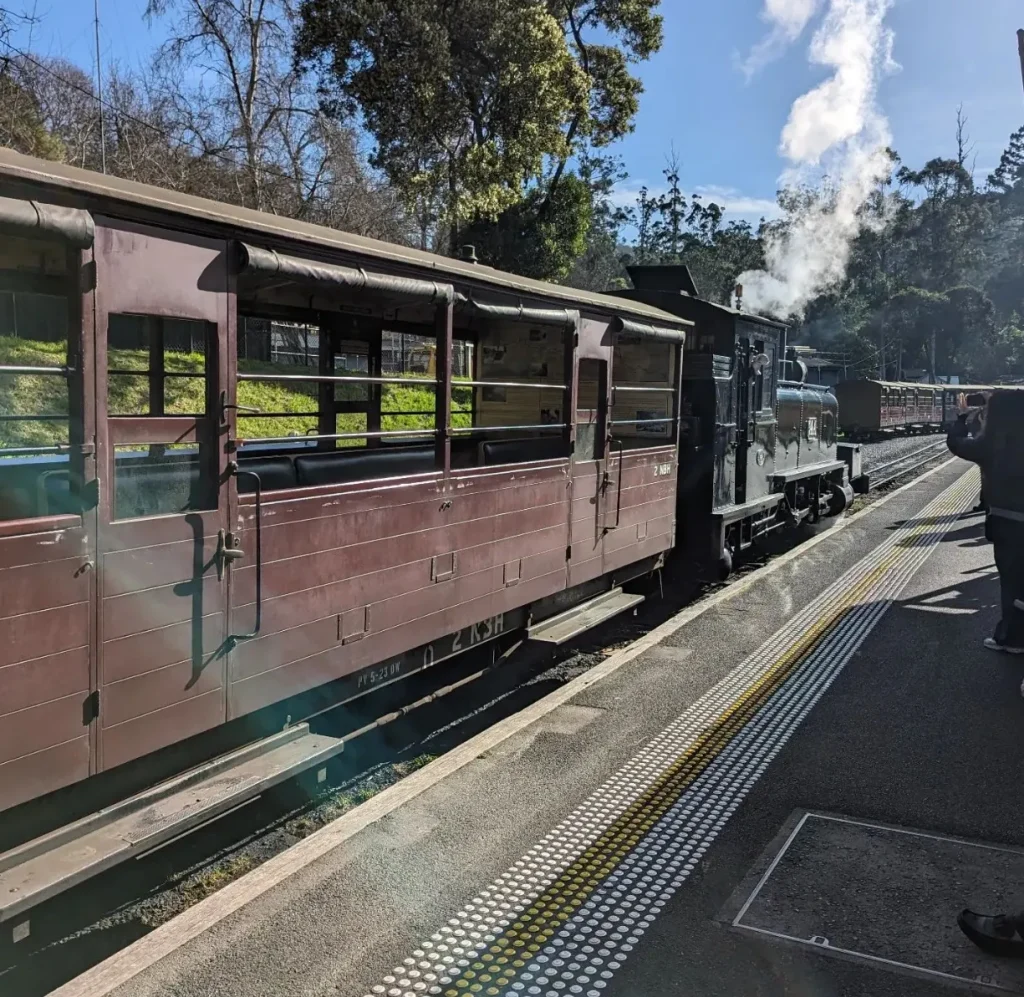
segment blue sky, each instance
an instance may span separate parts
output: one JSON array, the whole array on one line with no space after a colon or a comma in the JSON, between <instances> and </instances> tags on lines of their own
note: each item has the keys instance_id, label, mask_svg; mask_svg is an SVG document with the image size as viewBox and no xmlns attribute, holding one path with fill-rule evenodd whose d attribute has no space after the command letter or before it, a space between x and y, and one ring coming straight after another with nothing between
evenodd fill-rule
<instances>
[{"instance_id":1,"label":"blue sky","mask_svg":"<svg viewBox=\"0 0 1024 997\"><path fill-rule=\"evenodd\" d=\"M681 161L683 186L724 203L734 214L754 218L770 210L783 162L777 153L780 134L793 100L826 77L825 69L808 65L807 48L815 23L798 40L748 82L737 63L767 31L759 16L763 0L662 0L666 39L662 51L639 69L646 85L635 131L616 147L631 177L619 194L626 201L643 184L657 188L668 152L673 145ZM981 177L996 164L1010 132L1024 122L1024 95L1016 49L1015 29L1024 26L1024 4L1019 0L896 0L887 22L896 35L893 55L900 68L881 82L878 104L890 120L896 148L907 163L918 167L929 158L954 152L955 108L963 103ZM69 58L90 69L93 65L92 0L23 0L30 11L34 1L40 22L32 29L31 46L37 52ZM161 38L160 26L148 27L142 16L146 0L100 0L103 58L140 66ZM29 44L28 32L20 31L13 41L23 47Z\"/></svg>"}]
</instances>

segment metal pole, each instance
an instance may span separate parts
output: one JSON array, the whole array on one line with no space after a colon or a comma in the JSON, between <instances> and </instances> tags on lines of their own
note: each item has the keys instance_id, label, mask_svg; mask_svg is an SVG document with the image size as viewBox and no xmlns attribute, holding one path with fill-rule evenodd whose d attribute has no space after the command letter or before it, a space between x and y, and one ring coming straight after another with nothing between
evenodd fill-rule
<instances>
[{"instance_id":1,"label":"metal pole","mask_svg":"<svg viewBox=\"0 0 1024 997\"><path fill-rule=\"evenodd\" d=\"M101 155L102 172L106 175L107 171L105 135L105 112L102 91L101 61L100 48L99 0L94 0L94 18L96 62L97 96L99 104Z\"/></svg>"},{"instance_id":2,"label":"metal pole","mask_svg":"<svg viewBox=\"0 0 1024 997\"><path fill-rule=\"evenodd\" d=\"M1022 83L1024 83L1024 29L1018 29L1017 33L1019 58L1021 63Z\"/></svg>"}]
</instances>

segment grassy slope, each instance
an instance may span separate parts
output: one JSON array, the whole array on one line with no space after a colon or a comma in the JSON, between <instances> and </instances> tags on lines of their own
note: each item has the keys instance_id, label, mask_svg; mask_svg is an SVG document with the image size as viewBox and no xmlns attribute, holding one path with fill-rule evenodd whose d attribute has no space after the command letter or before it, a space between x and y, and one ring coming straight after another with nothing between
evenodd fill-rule
<instances>
[{"instance_id":1,"label":"grassy slope","mask_svg":"<svg viewBox=\"0 0 1024 997\"><path fill-rule=\"evenodd\" d=\"M67 390L61 378L43 375L0 375L0 415L27 414L68 414ZM238 386L238 405L260 409L264 413L311 413L317 410L317 384L257 382L241 382ZM433 428L433 416L387 416L387 412L433 411L435 394L428 385L384 385L382 397L382 430ZM32 366L58 366L65 361L63 344L0 337L0 364ZM38 422L0 422L0 447L49 445L68 441L66 423ZM317 428L316 415L270 418L239 413L239 435L244 439L305 434ZM148 404L148 380L145 376L111 375L108 400L111 415L143 412ZM166 381L165 409L168 414L186 414L203 410L203 387L200 378L171 378ZM110 369L144 370L149 360L144 350L111 350L108 362ZM196 372L202 369L201 353L167 353L166 364L168 371ZM453 391L453 425L470 426L471 390ZM305 368L239 359L239 371L255 373L305 373ZM358 413L340 413L337 420L339 433L364 431L366 417ZM338 385L335 392L338 400L366 398L363 385ZM359 440L339 441L339 445L359 445Z\"/></svg>"}]
</instances>

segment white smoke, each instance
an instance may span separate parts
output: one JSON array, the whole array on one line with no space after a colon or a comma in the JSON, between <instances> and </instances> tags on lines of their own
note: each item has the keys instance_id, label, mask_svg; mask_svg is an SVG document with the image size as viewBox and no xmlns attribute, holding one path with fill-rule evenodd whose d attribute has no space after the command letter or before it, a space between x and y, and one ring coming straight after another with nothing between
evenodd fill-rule
<instances>
[{"instance_id":1,"label":"white smoke","mask_svg":"<svg viewBox=\"0 0 1024 997\"><path fill-rule=\"evenodd\" d=\"M786 46L796 41L818 9L819 0L764 0L764 8L761 17L771 25L771 30L753 49L741 66L749 81L752 76L771 61L778 57Z\"/></svg>"},{"instance_id":2,"label":"white smoke","mask_svg":"<svg viewBox=\"0 0 1024 997\"><path fill-rule=\"evenodd\" d=\"M779 180L783 187L809 186L824 173L830 178L828 196L809 198L779 231L768 234L765 247L767 271L749 271L738 278L744 289L744 308L785 316L800 315L814 296L837 285L845 275L852 242L867 222L860 211L876 186L887 174L890 164L886 149L891 140L888 121L875 104L880 77L893 66L891 56L893 35L883 22L894 0L828 0L828 10L810 45L809 61L834 68L833 76L795 101L782 133L780 151L791 163ZM817 0L766 0L765 14L778 25L804 26L814 10Z\"/></svg>"}]
</instances>

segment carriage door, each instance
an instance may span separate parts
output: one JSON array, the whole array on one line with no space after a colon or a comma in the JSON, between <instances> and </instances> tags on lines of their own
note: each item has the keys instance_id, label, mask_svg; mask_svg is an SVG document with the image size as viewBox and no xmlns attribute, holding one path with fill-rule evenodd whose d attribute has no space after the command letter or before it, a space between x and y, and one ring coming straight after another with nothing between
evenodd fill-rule
<instances>
[{"instance_id":1,"label":"carriage door","mask_svg":"<svg viewBox=\"0 0 1024 997\"><path fill-rule=\"evenodd\" d=\"M219 390L228 383L229 306L226 245L97 219L96 243L95 350L97 362L98 461L100 488L98 539L100 668L98 709L100 767L105 770L215 726L225 719L225 675L226 601L221 546L228 529L224 410Z\"/></svg>"},{"instance_id":2,"label":"carriage door","mask_svg":"<svg viewBox=\"0 0 1024 997\"><path fill-rule=\"evenodd\" d=\"M610 356L601 356L603 348L597 347L589 351L591 356L582 356L586 344L587 326L597 324L584 322L581 329L581 355L577 363L576 435L572 467L572 490L568 584L572 586L604 574L604 542L609 506L614 513L621 452L607 439L610 383Z\"/></svg>"}]
</instances>

